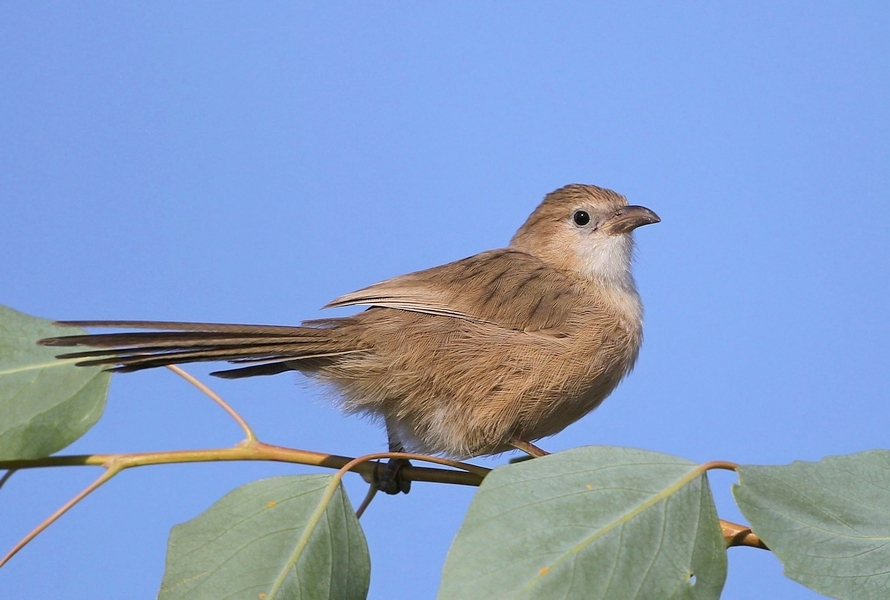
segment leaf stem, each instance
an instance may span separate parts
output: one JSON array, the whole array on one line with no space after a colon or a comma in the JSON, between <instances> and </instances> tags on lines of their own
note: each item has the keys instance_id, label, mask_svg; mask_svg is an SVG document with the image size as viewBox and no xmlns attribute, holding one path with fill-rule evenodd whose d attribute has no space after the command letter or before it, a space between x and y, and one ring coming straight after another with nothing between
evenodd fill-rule
<instances>
[{"instance_id":1,"label":"leaf stem","mask_svg":"<svg viewBox=\"0 0 890 600\"><path fill-rule=\"evenodd\" d=\"M370 484L366 495L359 507L356 510L355 515L357 519L360 519L376 495L378 491L378 487L374 484Z\"/></svg>"},{"instance_id":2,"label":"leaf stem","mask_svg":"<svg viewBox=\"0 0 890 600\"><path fill-rule=\"evenodd\" d=\"M700 466L703 471L711 470L725 470L736 471L741 466L736 463L728 461L711 461Z\"/></svg>"},{"instance_id":3,"label":"leaf stem","mask_svg":"<svg viewBox=\"0 0 890 600\"><path fill-rule=\"evenodd\" d=\"M749 526L738 524L733 522L720 519L720 524L724 539L728 547L741 546L746 546L760 549L769 550L763 541L753 532ZM720 469L725 470L737 471L740 466L736 463L728 461L712 461L701 465L700 469L703 471Z\"/></svg>"},{"instance_id":4,"label":"leaf stem","mask_svg":"<svg viewBox=\"0 0 890 600\"><path fill-rule=\"evenodd\" d=\"M6 473L5 472L1 478L0 476L0 488L2 488L5 483L13 476L16 471L16 469L9 469Z\"/></svg>"},{"instance_id":5,"label":"leaf stem","mask_svg":"<svg viewBox=\"0 0 890 600\"><path fill-rule=\"evenodd\" d=\"M118 473L121 469L112 466L106 470L103 474L53 513L32 530L23 538L4 556L0 560L0 569L4 565L16 554L38 535L48 528L52 524L75 505L84 498Z\"/></svg>"},{"instance_id":6,"label":"leaf stem","mask_svg":"<svg viewBox=\"0 0 890 600\"><path fill-rule=\"evenodd\" d=\"M720 519L720 524L724 538L728 547L741 546L746 546L766 550L770 550L761 539L753 532L749 526L737 524L732 522Z\"/></svg>"},{"instance_id":7,"label":"leaf stem","mask_svg":"<svg viewBox=\"0 0 890 600\"><path fill-rule=\"evenodd\" d=\"M245 419L217 394L211 389L196 378L176 365L167 365L167 368L175 373L187 381L209 397L237 422L244 432L248 443L258 441L257 436Z\"/></svg>"}]
</instances>

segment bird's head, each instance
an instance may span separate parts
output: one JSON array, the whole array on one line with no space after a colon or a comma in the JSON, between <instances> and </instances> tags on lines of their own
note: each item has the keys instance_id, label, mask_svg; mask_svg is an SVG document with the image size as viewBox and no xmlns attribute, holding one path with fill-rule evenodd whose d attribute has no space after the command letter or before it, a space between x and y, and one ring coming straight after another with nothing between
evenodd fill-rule
<instances>
[{"instance_id":1,"label":"bird's head","mask_svg":"<svg viewBox=\"0 0 890 600\"><path fill-rule=\"evenodd\" d=\"M532 254L555 268L580 278L599 282L609 285L634 286L630 269L633 255L633 230L641 226L659 222L660 218L650 209L640 206L628 205L626 198L612 191L591 185L571 184L550 193L530 216L512 239L510 247Z\"/></svg>"}]
</instances>

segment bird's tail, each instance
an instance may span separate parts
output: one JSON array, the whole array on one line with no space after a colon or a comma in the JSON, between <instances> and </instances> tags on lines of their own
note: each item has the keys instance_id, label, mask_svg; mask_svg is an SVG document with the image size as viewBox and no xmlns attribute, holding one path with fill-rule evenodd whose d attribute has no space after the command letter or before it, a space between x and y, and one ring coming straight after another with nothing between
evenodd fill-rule
<instances>
[{"instance_id":1,"label":"bird's tail","mask_svg":"<svg viewBox=\"0 0 890 600\"><path fill-rule=\"evenodd\" d=\"M64 336L42 339L38 343L45 346L62 347L86 346L95 349L60 354L59 359L80 359L78 366L108 366L110 371L127 372L175 364L215 361L227 361L233 363L261 363L212 373L220 377L231 378L276 374L289 370L314 370L344 355L364 351L348 343L336 332L340 319L329 319L296 326L275 326L198 323L136 321L64 321L57 323L66 326L155 330L147 331Z\"/></svg>"}]
</instances>

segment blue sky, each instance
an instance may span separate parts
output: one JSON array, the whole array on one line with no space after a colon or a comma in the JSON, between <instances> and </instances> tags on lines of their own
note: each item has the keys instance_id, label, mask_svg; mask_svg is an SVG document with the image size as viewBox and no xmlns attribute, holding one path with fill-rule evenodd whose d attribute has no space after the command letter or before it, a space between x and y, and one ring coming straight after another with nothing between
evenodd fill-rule
<instances>
[{"instance_id":1,"label":"blue sky","mask_svg":"<svg viewBox=\"0 0 890 600\"><path fill-rule=\"evenodd\" d=\"M658 212L663 223L638 231L637 280L646 305L646 341L636 369L599 410L540 446L553 451L588 444L629 445L705 461L776 464L889 446L890 241L890 9L886 3L450 3L27 3L0 6L0 303L48 318L193 320L290 324L321 315L318 308L334 297L380 280L504 245L546 192L573 181L609 187ZM197 515L228 490L261 477L303 471L283 465L227 464L156 467L125 473L77 507L0 571L0 594L51 598L152 597L159 587L169 527ZM362 519L372 554L372 599L433 597L447 548L472 497L472 489L417 484L409 496L378 498ZM220 411L165 371L115 377L105 418L67 453L135 451L226 446L239 440L239 431ZM341 416L311 385L293 375L256 380L211 382L269 442L354 456L383 449L386 436L371 423ZM0 494L0 546L7 548L99 473L90 469L16 473ZM782 577L780 564L767 552L733 548L725 598L817 598L816 594ZM729 497L730 473L711 478L722 516L739 520ZM355 477L346 488L357 503L365 488Z\"/></svg>"}]
</instances>

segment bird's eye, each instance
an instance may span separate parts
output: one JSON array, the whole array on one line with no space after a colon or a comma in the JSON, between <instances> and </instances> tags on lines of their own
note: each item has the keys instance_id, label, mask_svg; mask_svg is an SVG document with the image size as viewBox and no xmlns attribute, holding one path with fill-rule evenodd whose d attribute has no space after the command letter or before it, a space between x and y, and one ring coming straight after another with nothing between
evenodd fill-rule
<instances>
[{"instance_id":1,"label":"bird's eye","mask_svg":"<svg viewBox=\"0 0 890 600\"><path fill-rule=\"evenodd\" d=\"M587 225L590 221L590 217L588 213L582 210L578 210L573 213L573 220L576 225L581 226Z\"/></svg>"}]
</instances>

